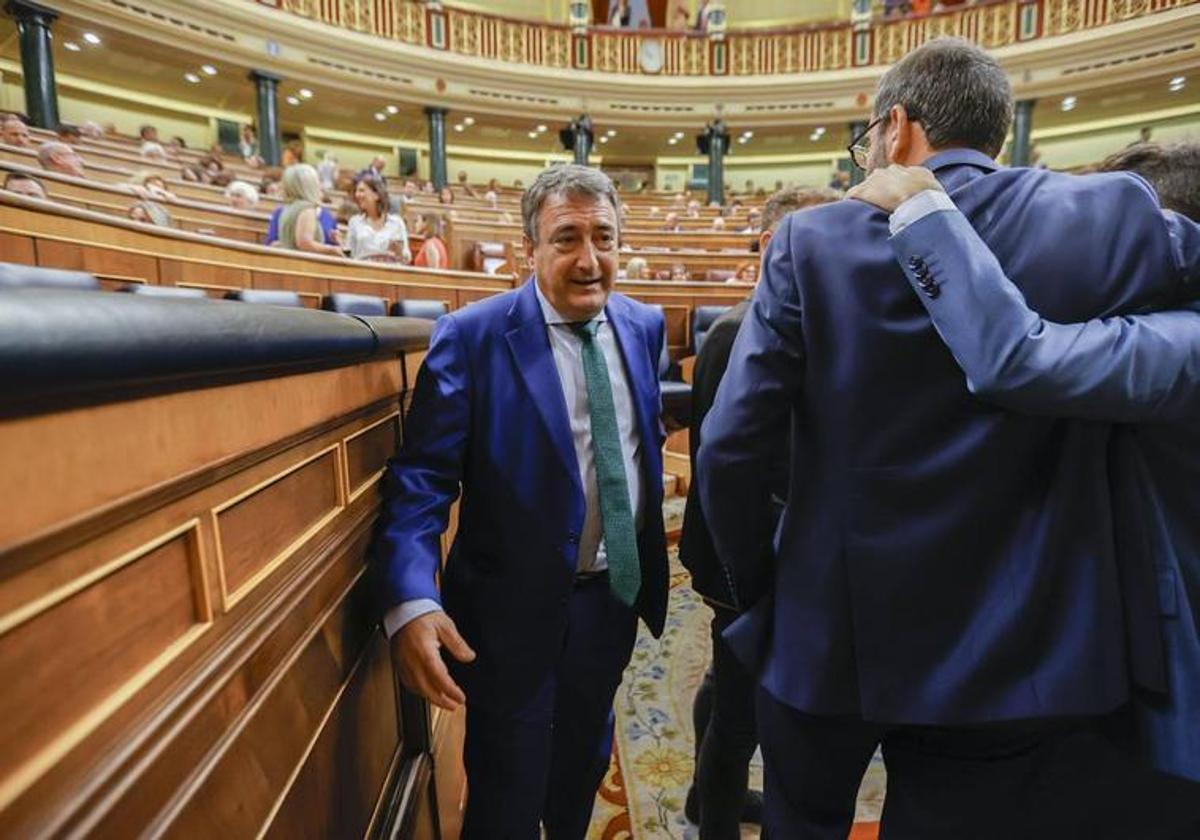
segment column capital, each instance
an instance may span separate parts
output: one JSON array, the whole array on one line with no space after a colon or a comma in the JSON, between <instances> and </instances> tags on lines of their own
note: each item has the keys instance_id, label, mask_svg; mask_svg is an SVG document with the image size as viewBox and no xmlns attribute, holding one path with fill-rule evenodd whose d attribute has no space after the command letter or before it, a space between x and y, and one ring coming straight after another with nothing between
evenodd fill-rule
<instances>
[{"instance_id":1,"label":"column capital","mask_svg":"<svg viewBox=\"0 0 1200 840\"><path fill-rule=\"evenodd\" d=\"M423 110L427 116L440 116L444 117L448 114L449 110L448 108L439 106L426 106Z\"/></svg>"},{"instance_id":2,"label":"column capital","mask_svg":"<svg viewBox=\"0 0 1200 840\"><path fill-rule=\"evenodd\" d=\"M274 83L278 83L282 81L283 77L275 73L268 71L253 69L248 73L248 78L256 82L260 80L269 81Z\"/></svg>"},{"instance_id":3,"label":"column capital","mask_svg":"<svg viewBox=\"0 0 1200 840\"><path fill-rule=\"evenodd\" d=\"M59 17L59 12L30 0L8 0L4 6L5 12L14 19L20 21L33 21L47 26Z\"/></svg>"}]
</instances>

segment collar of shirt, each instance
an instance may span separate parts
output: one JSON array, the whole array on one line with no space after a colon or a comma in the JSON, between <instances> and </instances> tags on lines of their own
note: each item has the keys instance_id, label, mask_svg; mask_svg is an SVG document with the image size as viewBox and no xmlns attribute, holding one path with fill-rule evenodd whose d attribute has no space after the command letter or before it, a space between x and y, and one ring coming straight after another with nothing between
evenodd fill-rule
<instances>
[{"instance_id":1,"label":"collar of shirt","mask_svg":"<svg viewBox=\"0 0 1200 840\"><path fill-rule=\"evenodd\" d=\"M549 326L558 325L572 325L578 323L563 316L555 309L542 292L536 278L532 280L545 323ZM607 320L606 313L603 309L591 320L602 322Z\"/></svg>"}]
</instances>

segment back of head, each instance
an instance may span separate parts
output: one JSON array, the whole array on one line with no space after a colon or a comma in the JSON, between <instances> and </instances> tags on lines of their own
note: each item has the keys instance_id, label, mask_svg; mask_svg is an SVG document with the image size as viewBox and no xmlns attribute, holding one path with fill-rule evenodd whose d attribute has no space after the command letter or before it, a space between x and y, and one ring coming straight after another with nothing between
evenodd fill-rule
<instances>
[{"instance_id":1,"label":"back of head","mask_svg":"<svg viewBox=\"0 0 1200 840\"><path fill-rule=\"evenodd\" d=\"M997 61L978 46L958 38L938 38L912 51L885 73L877 89L874 110L875 118L886 118L893 105L903 105L911 120L921 123L929 144L933 149L971 148L995 158L1002 149L1013 115L1013 100L1010 82Z\"/></svg>"},{"instance_id":2,"label":"back of head","mask_svg":"<svg viewBox=\"0 0 1200 840\"><path fill-rule=\"evenodd\" d=\"M298 201L303 201L315 204L319 204L321 200L321 190L319 177L315 168L310 165L300 163L289 166L283 173L282 180L285 200L289 202Z\"/></svg>"},{"instance_id":3,"label":"back of head","mask_svg":"<svg viewBox=\"0 0 1200 840\"><path fill-rule=\"evenodd\" d=\"M773 230L786 215L797 210L838 201L841 197L836 191L824 188L790 187L775 193L768 199L763 210L761 220L761 229L765 231Z\"/></svg>"},{"instance_id":4,"label":"back of head","mask_svg":"<svg viewBox=\"0 0 1200 840\"><path fill-rule=\"evenodd\" d=\"M1200 142L1185 142L1175 144L1139 143L1128 147L1108 157L1097 168L1098 172L1129 171L1138 174L1153 186L1163 207L1181 214L1200 223Z\"/></svg>"},{"instance_id":5,"label":"back of head","mask_svg":"<svg viewBox=\"0 0 1200 840\"><path fill-rule=\"evenodd\" d=\"M71 152L70 146L60 141L48 141L41 144L37 153L37 157L40 164L43 168L52 168L52 163L56 157Z\"/></svg>"}]
</instances>

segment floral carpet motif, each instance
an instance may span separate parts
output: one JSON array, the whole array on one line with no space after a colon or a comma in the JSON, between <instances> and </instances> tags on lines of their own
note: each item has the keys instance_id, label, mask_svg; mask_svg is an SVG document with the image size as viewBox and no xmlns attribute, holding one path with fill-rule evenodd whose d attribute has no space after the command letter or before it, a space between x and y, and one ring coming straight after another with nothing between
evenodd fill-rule
<instances>
[{"instance_id":1,"label":"floral carpet motif","mask_svg":"<svg viewBox=\"0 0 1200 840\"><path fill-rule=\"evenodd\" d=\"M693 696L709 664L711 611L690 587L690 578L671 549L671 589L666 627L661 639L656 640L641 626L632 658L616 698L616 733L612 762L598 796L587 840L696 840L699 830L684 817L684 803L693 773L694 739L691 713ZM863 840L877 836L875 825L882 807L885 780L882 761L877 754L865 775L859 796L854 839ZM668 532L677 527L683 500L669 499L664 509ZM758 755L751 766L751 786L761 790L762 770ZM758 837L758 831L744 825L743 838Z\"/></svg>"}]
</instances>

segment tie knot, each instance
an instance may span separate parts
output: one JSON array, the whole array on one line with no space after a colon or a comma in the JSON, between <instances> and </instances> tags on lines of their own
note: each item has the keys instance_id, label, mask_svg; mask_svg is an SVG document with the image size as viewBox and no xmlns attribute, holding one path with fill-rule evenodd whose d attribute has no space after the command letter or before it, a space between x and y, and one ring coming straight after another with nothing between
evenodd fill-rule
<instances>
[{"instance_id":1,"label":"tie knot","mask_svg":"<svg viewBox=\"0 0 1200 840\"><path fill-rule=\"evenodd\" d=\"M588 321L575 323L571 326L577 334L582 338L588 340L594 339L601 323L597 320L593 319Z\"/></svg>"}]
</instances>

